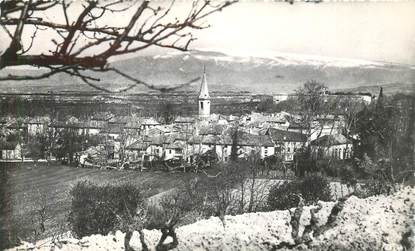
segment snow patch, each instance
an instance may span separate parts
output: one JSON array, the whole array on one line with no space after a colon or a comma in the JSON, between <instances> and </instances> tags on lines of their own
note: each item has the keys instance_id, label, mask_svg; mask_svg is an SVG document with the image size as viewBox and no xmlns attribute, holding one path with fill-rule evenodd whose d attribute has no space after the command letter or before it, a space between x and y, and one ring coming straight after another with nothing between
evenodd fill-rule
<instances>
[{"instance_id":1,"label":"snow patch","mask_svg":"<svg viewBox=\"0 0 415 251\"><path fill-rule=\"evenodd\" d=\"M401 242L403 235L414 228L415 200L415 188L407 187L390 196L381 195L363 199L352 196L345 203L342 211L338 214L334 226L315 238L306 249L319 250L404 250ZM281 211L253 213L233 216L225 216L223 222L218 217L213 217L180 227L176 229L179 244L175 250L268 250L283 242L294 244L291 234L292 228L290 224L291 217L288 210ZM105 236L99 235L92 235L78 240L68 235L59 242L53 242L51 238L40 241L35 244L26 243L11 250L52 250L122 250L124 246L124 234L118 230L116 233ZM322 208L316 213L318 227L325 225L335 202L318 202ZM143 230L145 237L145 241L150 250L154 250L161 236L160 230ZM311 215L310 210L317 206L308 206L303 208L303 213L300 219L300 236L304 230L304 226L310 224ZM134 232L130 244L135 250L142 250L138 232ZM295 248L297 250L304 248L304 244Z\"/></svg>"}]
</instances>

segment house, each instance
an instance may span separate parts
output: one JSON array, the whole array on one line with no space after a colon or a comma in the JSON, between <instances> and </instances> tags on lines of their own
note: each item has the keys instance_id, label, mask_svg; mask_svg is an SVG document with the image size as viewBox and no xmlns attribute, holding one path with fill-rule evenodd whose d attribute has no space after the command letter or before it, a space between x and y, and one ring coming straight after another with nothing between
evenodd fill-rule
<instances>
[{"instance_id":1,"label":"house","mask_svg":"<svg viewBox=\"0 0 415 251\"><path fill-rule=\"evenodd\" d=\"M313 158L318 159L341 159L339 160L350 159L352 156L352 142L343 135L339 134L333 135L325 135L315 140L311 141L310 145L312 150Z\"/></svg>"},{"instance_id":2,"label":"house","mask_svg":"<svg viewBox=\"0 0 415 251\"><path fill-rule=\"evenodd\" d=\"M1 140L0 141L0 160L21 160L22 158L22 150L20 144L19 145L17 141L10 142L3 139Z\"/></svg>"},{"instance_id":3,"label":"house","mask_svg":"<svg viewBox=\"0 0 415 251\"><path fill-rule=\"evenodd\" d=\"M26 136L28 135L28 126L22 118L16 118L4 117L0 119L0 127L9 131L16 133L20 133Z\"/></svg>"},{"instance_id":4,"label":"house","mask_svg":"<svg viewBox=\"0 0 415 251\"><path fill-rule=\"evenodd\" d=\"M209 151L215 151L219 161L225 161L223 162L229 161L233 146L235 141L237 149L238 158L245 158L254 153L258 153L261 159L274 154L274 145L269 136L265 135L254 135L239 131L237 137L233 137L232 133L228 132L223 135L196 135L189 139L189 156L194 155L203 154Z\"/></svg>"},{"instance_id":5,"label":"house","mask_svg":"<svg viewBox=\"0 0 415 251\"><path fill-rule=\"evenodd\" d=\"M193 135L188 141L188 159L191 163L194 158L194 156L198 155L202 155L211 150L215 150L220 160L222 160L223 143L222 140L221 136L215 135Z\"/></svg>"},{"instance_id":6,"label":"house","mask_svg":"<svg viewBox=\"0 0 415 251\"><path fill-rule=\"evenodd\" d=\"M144 137L143 142L146 146L147 144L147 148L145 151L143 159L145 161L152 161L155 159L161 159L163 156L164 149L163 148L164 139L164 135L158 135L154 136L148 137Z\"/></svg>"},{"instance_id":7,"label":"house","mask_svg":"<svg viewBox=\"0 0 415 251\"><path fill-rule=\"evenodd\" d=\"M70 117L65 121L54 121L49 124L49 128L50 126L54 131L58 131L59 132L65 130L65 129L70 130L75 132L79 135L86 133L85 127L82 122L79 121L78 118L74 117Z\"/></svg>"},{"instance_id":8,"label":"house","mask_svg":"<svg viewBox=\"0 0 415 251\"><path fill-rule=\"evenodd\" d=\"M165 146L164 160L175 159L183 159L184 157L184 151L186 147L186 143L183 141L175 141L171 143L170 143Z\"/></svg>"},{"instance_id":9,"label":"house","mask_svg":"<svg viewBox=\"0 0 415 251\"><path fill-rule=\"evenodd\" d=\"M122 127L126 125L130 120L131 122L131 117L129 116L115 116L108 120L108 125L111 126L118 127Z\"/></svg>"},{"instance_id":10,"label":"house","mask_svg":"<svg viewBox=\"0 0 415 251\"><path fill-rule=\"evenodd\" d=\"M49 117L34 117L32 118L28 118L25 122L25 123L27 126L27 131L29 135L34 135L42 133L47 129L48 124L50 120Z\"/></svg>"},{"instance_id":11,"label":"house","mask_svg":"<svg viewBox=\"0 0 415 251\"><path fill-rule=\"evenodd\" d=\"M200 125L197 129L198 136L199 135L222 135L225 130L228 126L224 125L216 124L210 124L206 125Z\"/></svg>"},{"instance_id":12,"label":"house","mask_svg":"<svg viewBox=\"0 0 415 251\"><path fill-rule=\"evenodd\" d=\"M149 118L144 119L141 123L141 128L142 130L146 130L157 126L161 124L155 119L151 117Z\"/></svg>"},{"instance_id":13,"label":"house","mask_svg":"<svg viewBox=\"0 0 415 251\"><path fill-rule=\"evenodd\" d=\"M192 117L188 117L178 116L174 121L175 124L179 124L188 125L193 124L195 123L195 119Z\"/></svg>"},{"instance_id":14,"label":"house","mask_svg":"<svg viewBox=\"0 0 415 251\"><path fill-rule=\"evenodd\" d=\"M91 119L91 121L96 121L109 123L107 122L112 119L115 116L112 113L108 112L99 112L95 114L94 114Z\"/></svg>"},{"instance_id":15,"label":"house","mask_svg":"<svg viewBox=\"0 0 415 251\"><path fill-rule=\"evenodd\" d=\"M306 135L296 132L271 128L269 128L266 133L266 135L269 135L276 147L276 151L282 154L284 161L290 162L294 160L294 155L296 151L306 145L307 139Z\"/></svg>"},{"instance_id":16,"label":"house","mask_svg":"<svg viewBox=\"0 0 415 251\"><path fill-rule=\"evenodd\" d=\"M128 135L140 135L141 133L141 126L142 128L141 122L137 119L133 119L129 121L128 121L123 127L125 131L126 131Z\"/></svg>"},{"instance_id":17,"label":"house","mask_svg":"<svg viewBox=\"0 0 415 251\"><path fill-rule=\"evenodd\" d=\"M102 134L106 136L110 139L116 140L120 138L120 137L123 132L123 128L122 128L118 126L109 126L105 128L103 128L100 132L100 134Z\"/></svg>"},{"instance_id":18,"label":"house","mask_svg":"<svg viewBox=\"0 0 415 251\"><path fill-rule=\"evenodd\" d=\"M273 95L273 101L274 103L278 103L284 101L288 99L290 95L288 94L280 93L282 94L277 94Z\"/></svg>"},{"instance_id":19,"label":"house","mask_svg":"<svg viewBox=\"0 0 415 251\"><path fill-rule=\"evenodd\" d=\"M137 141L133 143L126 147L126 155L129 161L137 162L141 162L141 164L144 160L144 156L146 155L146 151L149 146L147 143L143 142L143 140L137 140Z\"/></svg>"},{"instance_id":20,"label":"house","mask_svg":"<svg viewBox=\"0 0 415 251\"><path fill-rule=\"evenodd\" d=\"M259 153L260 158L262 159L269 156L274 155L275 151L275 146L271 139L269 135L255 135L247 133L238 133L236 138L237 152L239 158L245 158L254 153ZM230 143L232 145L234 138L230 142L228 137L226 141L227 145ZM230 151L229 154L230 156Z\"/></svg>"},{"instance_id":21,"label":"house","mask_svg":"<svg viewBox=\"0 0 415 251\"><path fill-rule=\"evenodd\" d=\"M287 131L299 133L305 133L308 129L305 125L297 121L293 120L291 120L287 129Z\"/></svg>"},{"instance_id":22,"label":"house","mask_svg":"<svg viewBox=\"0 0 415 251\"><path fill-rule=\"evenodd\" d=\"M90 120L86 122L80 124L80 126L83 130L84 134L91 135L98 135L102 129L104 129L106 126L106 122L102 121L94 121Z\"/></svg>"},{"instance_id":23,"label":"house","mask_svg":"<svg viewBox=\"0 0 415 251\"><path fill-rule=\"evenodd\" d=\"M317 116L312 123L312 128L310 137L310 141L312 141L322 136L329 135L341 134L343 130L345 127L345 122L343 117L341 116L327 115L323 116Z\"/></svg>"}]
</instances>

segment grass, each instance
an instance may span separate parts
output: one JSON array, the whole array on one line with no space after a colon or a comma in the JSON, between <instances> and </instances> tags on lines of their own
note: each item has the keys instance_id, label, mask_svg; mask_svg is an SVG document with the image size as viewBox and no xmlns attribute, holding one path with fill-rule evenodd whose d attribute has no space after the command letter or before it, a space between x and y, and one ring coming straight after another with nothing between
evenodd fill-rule
<instances>
[{"instance_id":1,"label":"grass","mask_svg":"<svg viewBox=\"0 0 415 251\"><path fill-rule=\"evenodd\" d=\"M89 180L98 184L112 183L110 184L125 183L130 183L145 188L145 192L146 196L151 196L178 186L186 179L195 174L183 173L149 172L141 172L130 170L107 170L75 168L57 164L23 163L5 166L4 162L0 164L0 188L0 195L1 209L0 222L0 243L10 239L14 239L18 236L20 239L37 238L43 238L61 232L69 230L66 219L69 213L71 204L70 191L72 186L79 181L84 180ZM44 205L47 210L46 231L37 235L33 230L37 228L38 223L37 218L39 214L36 212Z\"/></svg>"}]
</instances>

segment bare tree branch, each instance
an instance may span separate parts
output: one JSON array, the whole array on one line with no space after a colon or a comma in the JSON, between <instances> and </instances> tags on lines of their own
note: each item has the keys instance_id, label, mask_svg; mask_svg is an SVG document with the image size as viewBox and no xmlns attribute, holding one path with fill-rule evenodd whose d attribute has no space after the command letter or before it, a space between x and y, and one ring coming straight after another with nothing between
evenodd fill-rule
<instances>
[{"instance_id":1,"label":"bare tree branch","mask_svg":"<svg viewBox=\"0 0 415 251\"><path fill-rule=\"evenodd\" d=\"M135 83L119 91L124 93L137 85L143 85L148 88L160 91L171 91L193 83L195 80L173 87L158 87L134 78L123 72L108 67L108 59L119 55L123 55L140 51L152 46L187 51L191 43L196 39L190 31L209 27L201 24L206 17L227 7L237 2L237 0L221 1L194 1L187 16L181 19L171 17L174 0L165 8L158 6L148 0L126 5L122 0L103 1L105 0L87 1L72 23L69 15L76 4L64 0L51 2L38 0L29 1L4 1L0 4L1 11L0 24L9 34L12 40L6 51L0 57L0 70L12 66L28 65L48 69L49 72L33 76L20 76L10 75L0 78L0 80L36 80L49 77L57 73L64 73L79 77L89 85L106 92L113 92L97 85L91 77L81 73L88 70L100 72L112 71ZM40 46L34 38L49 33L54 30L56 36L50 39L56 48L49 48L39 54L31 54L31 48ZM134 5L136 9L126 26L117 27L103 22L111 15L125 15ZM44 20L45 11L56 11L63 11L64 23ZM33 31L30 41L22 40L23 28L27 26ZM14 34L10 33L9 30L14 30ZM19 17L15 17L20 13Z\"/></svg>"}]
</instances>

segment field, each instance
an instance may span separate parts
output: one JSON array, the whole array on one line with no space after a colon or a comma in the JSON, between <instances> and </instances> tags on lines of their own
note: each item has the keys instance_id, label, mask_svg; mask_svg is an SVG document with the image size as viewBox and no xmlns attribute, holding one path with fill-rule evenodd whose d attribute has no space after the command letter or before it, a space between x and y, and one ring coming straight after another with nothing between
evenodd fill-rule
<instances>
[{"instance_id":1,"label":"field","mask_svg":"<svg viewBox=\"0 0 415 251\"><path fill-rule=\"evenodd\" d=\"M196 175L192 173L171 173L152 171L141 172L130 170L108 170L77 168L54 164L39 163L35 164L30 163L7 165L0 163L0 243L14 243L18 238L26 240L40 239L70 230L67 221L70 210L71 202L70 193L71 187L79 181L86 180L99 184L131 183L144 188L145 196L149 197L171 189L181 184L187 179ZM346 186L336 182L330 182L334 200L351 192ZM45 211L45 231L39 232L40 211L43 207ZM270 184L283 181L280 180L273 180ZM0 249L5 247L0 244Z\"/></svg>"},{"instance_id":2,"label":"field","mask_svg":"<svg viewBox=\"0 0 415 251\"><path fill-rule=\"evenodd\" d=\"M69 193L72 185L82 180L89 180L95 183L101 184L108 183L130 183L142 186L146 189L145 192L146 196L151 196L177 186L185 179L194 174L155 172L141 172L129 170L118 171L114 170L85 169L69 167L56 164L39 164L28 163L9 166L0 163L0 200L1 204L0 231L0 243L8 242L9 237L13 239L17 237L24 239L34 235L34 230L38 223L39 211L42 207L46 207L46 217L45 232L40 234L40 237L50 236L58 232L65 231L69 229L66 222L70 207L71 199Z\"/></svg>"}]
</instances>

